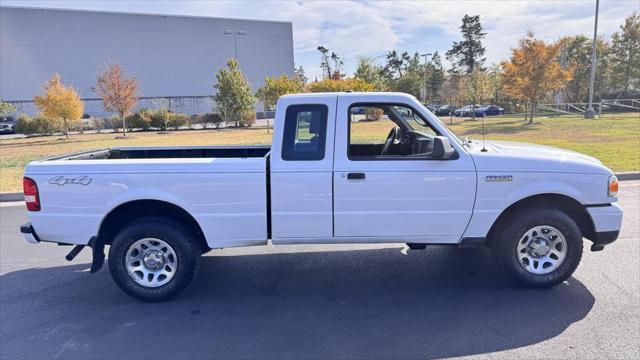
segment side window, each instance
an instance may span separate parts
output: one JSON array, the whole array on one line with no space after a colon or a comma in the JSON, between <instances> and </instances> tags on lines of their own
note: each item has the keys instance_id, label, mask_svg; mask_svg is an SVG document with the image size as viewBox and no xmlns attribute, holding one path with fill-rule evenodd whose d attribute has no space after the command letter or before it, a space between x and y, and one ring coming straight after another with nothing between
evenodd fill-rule
<instances>
[{"instance_id":1,"label":"side window","mask_svg":"<svg viewBox=\"0 0 640 360\"><path fill-rule=\"evenodd\" d=\"M349 134L348 157L353 160L365 160L369 159L418 157L425 158L430 157L433 149L433 138L438 135L428 122L410 108L399 104L355 104L349 108Z\"/></svg>"},{"instance_id":2,"label":"side window","mask_svg":"<svg viewBox=\"0 0 640 360\"><path fill-rule=\"evenodd\" d=\"M283 140L282 155L282 159L290 161L303 160L320 160L324 159L327 127L327 118L328 108L324 105L291 105L286 109Z\"/></svg>"}]
</instances>

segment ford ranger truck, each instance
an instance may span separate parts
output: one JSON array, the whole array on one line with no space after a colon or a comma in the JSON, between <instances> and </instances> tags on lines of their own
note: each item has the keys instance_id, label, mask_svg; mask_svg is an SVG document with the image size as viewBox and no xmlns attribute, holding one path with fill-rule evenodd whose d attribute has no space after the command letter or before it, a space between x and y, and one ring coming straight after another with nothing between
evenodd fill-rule
<instances>
[{"instance_id":1,"label":"ford ranger truck","mask_svg":"<svg viewBox=\"0 0 640 360\"><path fill-rule=\"evenodd\" d=\"M197 271L200 256L211 249L272 244L320 244L403 243L416 250L429 244L484 245L490 248L499 266L517 281L528 286L549 287L568 279L581 261L584 237L592 242L591 251L601 250L618 237L623 213L617 203L618 179L599 160L579 153L546 146L512 142L461 140L412 96L400 93L351 93L289 94L278 99L272 146L119 147L74 154L29 163L24 174L24 193L30 222L20 228L29 243L47 242L76 245L66 258L71 261L85 245L93 252L92 273L102 268L108 246L108 266L114 281L126 293L141 300L160 301L177 295L190 283Z\"/></svg>"}]
</instances>

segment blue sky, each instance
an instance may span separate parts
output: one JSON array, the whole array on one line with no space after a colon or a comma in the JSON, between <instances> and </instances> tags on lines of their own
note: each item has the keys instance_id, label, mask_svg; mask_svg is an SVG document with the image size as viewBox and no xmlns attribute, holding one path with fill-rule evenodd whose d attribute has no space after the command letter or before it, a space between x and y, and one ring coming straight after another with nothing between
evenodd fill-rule
<instances>
[{"instance_id":1,"label":"blue sky","mask_svg":"<svg viewBox=\"0 0 640 360\"><path fill-rule=\"evenodd\" d=\"M485 44L489 63L496 62L509 56L510 48L528 31L533 31L537 36L547 40L554 40L564 35L581 34L592 35L595 0L499 1L438 1L434 0L385 2L364 0L358 1L278 1L274 0L252 1L178 1L146 0L134 1L112 0L65 0L61 1L45 0L2 0L2 5L135 12L177 15L189 15L291 21L294 31L295 63L304 66L310 78L321 74L316 46L323 45L344 57L346 73L352 73L355 69L358 56L379 56L391 49L422 53L445 52L460 36L458 29L463 14L479 15L487 33ZM600 0L599 35L608 39L619 27L627 15L640 10L640 0Z\"/></svg>"}]
</instances>

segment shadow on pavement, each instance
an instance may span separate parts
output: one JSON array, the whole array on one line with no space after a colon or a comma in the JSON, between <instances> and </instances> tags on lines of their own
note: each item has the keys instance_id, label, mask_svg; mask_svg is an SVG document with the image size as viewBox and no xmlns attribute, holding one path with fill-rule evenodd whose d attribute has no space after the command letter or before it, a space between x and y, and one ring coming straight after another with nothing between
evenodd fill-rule
<instances>
[{"instance_id":1,"label":"shadow on pavement","mask_svg":"<svg viewBox=\"0 0 640 360\"><path fill-rule=\"evenodd\" d=\"M531 345L554 337L588 314L594 303L593 295L575 278L553 289L539 290L518 288L495 269L485 249L431 248L402 255L397 247L387 249L204 257L198 277L182 296L170 302L155 304L142 303L127 297L117 289L106 270L91 276L85 271L89 264L17 271L0 276L1 358L61 357L66 358L294 358L435 358L481 354Z\"/></svg>"}]
</instances>

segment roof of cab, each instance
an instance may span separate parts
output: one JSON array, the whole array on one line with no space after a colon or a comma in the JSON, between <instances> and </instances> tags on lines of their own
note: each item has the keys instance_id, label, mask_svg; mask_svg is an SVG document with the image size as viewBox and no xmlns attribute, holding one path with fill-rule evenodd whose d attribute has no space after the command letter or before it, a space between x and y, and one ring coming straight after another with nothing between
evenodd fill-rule
<instances>
[{"instance_id":1,"label":"roof of cab","mask_svg":"<svg viewBox=\"0 0 640 360\"><path fill-rule=\"evenodd\" d=\"M347 97L371 96L382 97L404 97L414 99L416 98L414 96L406 93L396 92L320 92L316 93L305 93L291 94L283 95L282 98L289 98L312 97L336 97L334 96Z\"/></svg>"}]
</instances>

